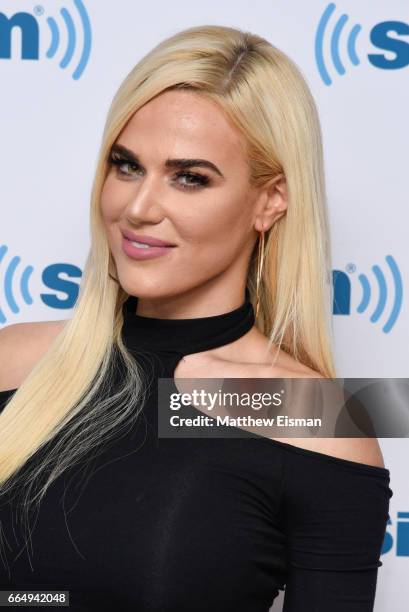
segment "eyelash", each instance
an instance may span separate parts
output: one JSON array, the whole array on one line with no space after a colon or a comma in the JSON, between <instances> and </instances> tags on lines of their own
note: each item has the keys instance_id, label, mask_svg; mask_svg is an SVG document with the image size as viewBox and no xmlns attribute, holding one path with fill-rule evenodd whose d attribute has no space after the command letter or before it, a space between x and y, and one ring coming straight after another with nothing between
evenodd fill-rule
<instances>
[{"instance_id":1,"label":"eyelash","mask_svg":"<svg viewBox=\"0 0 409 612\"><path fill-rule=\"evenodd\" d=\"M185 190L190 190L199 189L206 186L210 184L210 180L208 176L197 173L185 172L179 172L176 174L176 178L185 177L193 178L198 181L196 184L180 184L181 188ZM129 177L133 173L125 172L119 168L124 164L134 165L137 168L139 168L138 164L123 157L115 153L111 153L109 160L110 164L115 167L117 172L120 176Z\"/></svg>"}]
</instances>

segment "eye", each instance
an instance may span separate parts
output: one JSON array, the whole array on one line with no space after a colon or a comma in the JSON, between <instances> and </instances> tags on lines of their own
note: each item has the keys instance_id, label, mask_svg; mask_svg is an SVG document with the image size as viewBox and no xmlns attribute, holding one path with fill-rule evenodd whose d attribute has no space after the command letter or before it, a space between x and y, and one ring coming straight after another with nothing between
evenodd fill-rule
<instances>
[{"instance_id":1,"label":"eye","mask_svg":"<svg viewBox=\"0 0 409 612\"><path fill-rule=\"evenodd\" d=\"M172 182L176 182L177 186L182 188L182 190L191 190L203 188L211 183L211 179L207 176L199 173L185 172L180 171L176 175ZM110 154L109 161L111 166L115 167L117 174L123 177L130 177L135 175L141 171L141 166L135 162L114 151Z\"/></svg>"},{"instance_id":2,"label":"eye","mask_svg":"<svg viewBox=\"0 0 409 612\"><path fill-rule=\"evenodd\" d=\"M139 168L139 165L121 156L114 152L110 156L109 160L110 164L116 168L118 174L125 176L130 176L136 172ZM122 167L124 166L128 166L128 170L123 170ZM129 172L129 168L131 169Z\"/></svg>"},{"instance_id":3,"label":"eye","mask_svg":"<svg viewBox=\"0 0 409 612\"><path fill-rule=\"evenodd\" d=\"M179 182L179 184L182 188L187 190L190 189L195 189L206 186L211 182L208 176L196 173L184 172L179 172L176 176L177 179L185 178L188 182Z\"/></svg>"}]
</instances>

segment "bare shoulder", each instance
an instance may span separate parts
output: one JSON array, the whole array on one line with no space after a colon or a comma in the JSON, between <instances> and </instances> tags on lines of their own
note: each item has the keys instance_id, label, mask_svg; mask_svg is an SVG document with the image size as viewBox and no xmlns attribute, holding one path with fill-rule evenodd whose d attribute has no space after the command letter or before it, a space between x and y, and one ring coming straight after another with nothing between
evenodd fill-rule
<instances>
[{"instance_id":1,"label":"bare shoulder","mask_svg":"<svg viewBox=\"0 0 409 612\"><path fill-rule=\"evenodd\" d=\"M190 356L180 362L175 373L175 378L218 378L222 377L231 378L295 378L326 379L321 373L297 361L291 356L280 349L276 364L261 362L260 353L256 352L252 361L234 361L230 359L223 359L217 356L206 354ZM377 438L371 438L275 438L272 435L271 439L321 454L372 466L384 468L383 456ZM245 356L249 357L250 351L247 351Z\"/></svg>"},{"instance_id":2,"label":"bare shoulder","mask_svg":"<svg viewBox=\"0 0 409 612\"><path fill-rule=\"evenodd\" d=\"M281 349L278 352L277 366L273 366L273 375L277 377L296 378L325 378L321 373L298 361L292 356ZM268 366L267 371L268 373Z\"/></svg>"},{"instance_id":3,"label":"bare shoulder","mask_svg":"<svg viewBox=\"0 0 409 612\"><path fill-rule=\"evenodd\" d=\"M17 323L9 325L0 329L0 391L4 391L18 388L48 349L53 341L62 330L67 320L58 320L56 321L32 322Z\"/></svg>"},{"instance_id":4,"label":"bare shoulder","mask_svg":"<svg viewBox=\"0 0 409 612\"><path fill-rule=\"evenodd\" d=\"M385 466L379 442L376 438L280 438L279 440L302 448L334 457L367 465L384 468ZM288 362L287 364L290 368L284 368L275 372L275 377L290 378L298 378L327 379L320 373L308 367L293 361L292 363Z\"/></svg>"},{"instance_id":5,"label":"bare shoulder","mask_svg":"<svg viewBox=\"0 0 409 612\"><path fill-rule=\"evenodd\" d=\"M313 450L343 459L377 467L385 468L382 452L377 438L319 438L314 440L315 447Z\"/></svg>"},{"instance_id":6,"label":"bare shoulder","mask_svg":"<svg viewBox=\"0 0 409 612\"><path fill-rule=\"evenodd\" d=\"M279 440L302 448L334 457L367 465L384 468L385 466L383 457L379 443L377 438L281 438ZM322 374L290 358L285 367L275 371L275 376L285 378L298 378L327 379Z\"/></svg>"}]
</instances>

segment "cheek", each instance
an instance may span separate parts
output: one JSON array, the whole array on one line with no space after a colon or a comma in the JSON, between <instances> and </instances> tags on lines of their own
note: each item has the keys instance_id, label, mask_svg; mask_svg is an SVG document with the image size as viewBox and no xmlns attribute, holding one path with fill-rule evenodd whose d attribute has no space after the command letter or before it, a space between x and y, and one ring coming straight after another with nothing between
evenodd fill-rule
<instances>
[{"instance_id":1,"label":"cheek","mask_svg":"<svg viewBox=\"0 0 409 612\"><path fill-rule=\"evenodd\" d=\"M105 181L101 194L100 201L100 209L101 217L110 249L114 254L117 247L117 232L116 227L122 208L120 203L121 199L118 195L118 190L113 188L113 181L108 178Z\"/></svg>"},{"instance_id":2,"label":"cheek","mask_svg":"<svg viewBox=\"0 0 409 612\"><path fill-rule=\"evenodd\" d=\"M123 195L121 198L121 191L115 183L112 177L108 176L104 184L101 194L100 203L101 214L105 223L109 223L115 221L120 213L122 208L121 202L125 201Z\"/></svg>"},{"instance_id":3,"label":"cheek","mask_svg":"<svg viewBox=\"0 0 409 612\"><path fill-rule=\"evenodd\" d=\"M239 197L223 198L216 197L211 201L207 201L205 206L201 206L196 209L194 213L186 213L182 218L181 223L184 227L185 231L179 230L186 235L184 237L187 241L191 241L196 245L219 245L226 249L226 238L229 243L241 242L248 226L250 222L249 212L244 202Z\"/></svg>"}]
</instances>

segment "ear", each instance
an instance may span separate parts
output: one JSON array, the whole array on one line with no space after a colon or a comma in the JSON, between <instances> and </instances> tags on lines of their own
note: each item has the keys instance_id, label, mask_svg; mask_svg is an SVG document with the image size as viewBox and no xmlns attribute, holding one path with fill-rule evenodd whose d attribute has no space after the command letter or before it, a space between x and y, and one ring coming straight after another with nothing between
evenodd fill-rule
<instances>
[{"instance_id":1,"label":"ear","mask_svg":"<svg viewBox=\"0 0 409 612\"><path fill-rule=\"evenodd\" d=\"M256 214L254 222L254 227L258 232L270 230L274 223L286 213L288 202L288 195L286 179L283 172L269 181L262 189L260 193L255 206L256 210Z\"/></svg>"}]
</instances>

